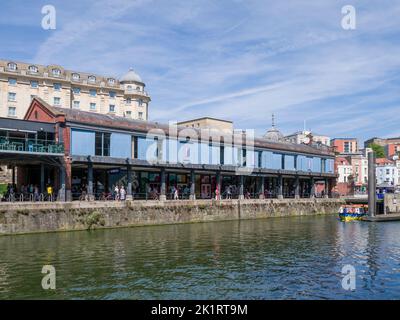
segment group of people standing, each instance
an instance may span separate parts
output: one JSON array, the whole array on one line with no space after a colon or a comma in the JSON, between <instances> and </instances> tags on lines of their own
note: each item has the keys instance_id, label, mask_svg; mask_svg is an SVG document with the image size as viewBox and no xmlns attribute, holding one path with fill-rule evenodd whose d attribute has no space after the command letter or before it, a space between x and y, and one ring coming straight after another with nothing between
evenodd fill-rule
<instances>
[{"instance_id":1,"label":"group of people standing","mask_svg":"<svg viewBox=\"0 0 400 320\"><path fill-rule=\"evenodd\" d=\"M115 185L114 190L114 200L119 200L123 201L126 200L126 190L124 186L125 185L120 185L122 186Z\"/></svg>"}]
</instances>

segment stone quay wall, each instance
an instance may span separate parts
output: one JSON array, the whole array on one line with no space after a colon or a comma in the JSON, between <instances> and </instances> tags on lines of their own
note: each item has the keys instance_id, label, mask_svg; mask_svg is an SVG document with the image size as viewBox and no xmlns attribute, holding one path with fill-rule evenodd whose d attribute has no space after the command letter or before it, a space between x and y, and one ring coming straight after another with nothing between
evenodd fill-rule
<instances>
[{"instance_id":1,"label":"stone quay wall","mask_svg":"<svg viewBox=\"0 0 400 320\"><path fill-rule=\"evenodd\" d=\"M0 203L0 235L7 235L28 233L85 230L104 228L129 227L137 226L203 222L290 216L330 214L337 213L340 206L345 202L339 199L277 199L257 200L224 200L220 201L210 200L151 201L116 201L70 202L10 203Z\"/></svg>"}]
</instances>

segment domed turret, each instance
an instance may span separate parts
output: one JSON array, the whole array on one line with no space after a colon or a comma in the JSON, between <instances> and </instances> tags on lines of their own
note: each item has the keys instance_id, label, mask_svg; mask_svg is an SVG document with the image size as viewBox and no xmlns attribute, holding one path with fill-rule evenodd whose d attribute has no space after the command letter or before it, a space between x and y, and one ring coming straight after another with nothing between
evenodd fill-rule
<instances>
[{"instance_id":1,"label":"domed turret","mask_svg":"<svg viewBox=\"0 0 400 320\"><path fill-rule=\"evenodd\" d=\"M133 68L130 68L129 70L120 80L121 83L127 83L136 82L143 83L143 82L139 75L135 72L134 72Z\"/></svg>"},{"instance_id":2,"label":"domed turret","mask_svg":"<svg viewBox=\"0 0 400 320\"><path fill-rule=\"evenodd\" d=\"M266 134L264 136L265 139L275 142L284 142L285 140L283 134L275 127L274 114L272 114L272 126L271 128L267 130Z\"/></svg>"}]
</instances>

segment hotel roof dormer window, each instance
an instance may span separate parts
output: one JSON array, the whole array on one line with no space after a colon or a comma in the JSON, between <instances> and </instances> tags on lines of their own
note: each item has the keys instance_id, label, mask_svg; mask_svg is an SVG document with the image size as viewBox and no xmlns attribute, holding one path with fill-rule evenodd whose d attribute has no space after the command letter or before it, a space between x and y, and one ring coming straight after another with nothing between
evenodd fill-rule
<instances>
[{"instance_id":1,"label":"hotel roof dormer window","mask_svg":"<svg viewBox=\"0 0 400 320\"><path fill-rule=\"evenodd\" d=\"M52 69L52 72L53 76L59 77L60 75L61 77L61 70L57 68L53 68L55 69Z\"/></svg>"},{"instance_id":2,"label":"hotel roof dormer window","mask_svg":"<svg viewBox=\"0 0 400 320\"><path fill-rule=\"evenodd\" d=\"M115 79L113 78L108 78L108 80L107 80L109 85L114 85L115 83Z\"/></svg>"},{"instance_id":3,"label":"hotel roof dormer window","mask_svg":"<svg viewBox=\"0 0 400 320\"><path fill-rule=\"evenodd\" d=\"M37 66L33 65L32 65L28 67L28 71L31 73L38 73L38 69Z\"/></svg>"},{"instance_id":4,"label":"hotel roof dormer window","mask_svg":"<svg viewBox=\"0 0 400 320\"><path fill-rule=\"evenodd\" d=\"M7 69L10 71L16 71L17 69L17 64L13 62L9 62L7 65Z\"/></svg>"},{"instance_id":5,"label":"hotel roof dormer window","mask_svg":"<svg viewBox=\"0 0 400 320\"><path fill-rule=\"evenodd\" d=\"M88 80L90 83L95 83L96 81L96 77L94 76L90 76L89 75Z\"/></svg>"},{"instance_id":6,"label":"hotel roof dormer window","mask_svg":"<svg viewBox=\"0 0 400 320\"><path fill-rule=\"evenodd\" d=\"M72 76L72 80L75 81L79 81L80 79L80 75L76 73L73 73Z\"/></svg>"}]
</instances>

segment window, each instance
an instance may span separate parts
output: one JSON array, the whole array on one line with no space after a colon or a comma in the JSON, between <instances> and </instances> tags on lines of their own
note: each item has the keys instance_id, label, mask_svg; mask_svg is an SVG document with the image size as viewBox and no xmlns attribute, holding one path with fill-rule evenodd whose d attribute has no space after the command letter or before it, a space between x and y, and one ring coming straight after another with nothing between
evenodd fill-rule
<instances>
[{"instance_id":1,"label":"window","mask_svg":"<svg viewBox=\"0 0 400 320\"><path fill-rule=\"evenodd\" d=\"M130 85L128 85L127 88L128 91L132 90L132 86Z\"/></svg>"},{"instance_id":2,"label":"window","mask_svg":"<svg viewBox=\"0 0 400 320\"><path fill-rule=\"evenodd\" d=\"M10 92L8 94L8 101L16 101L16 93Z\"/></svg>"},{"instance_id":3,"label":"window","mask_svg":"<svg viewBox=\"0 0 400 320\"><path fill-rule=\"evenodd\" d=\"M17 83L17 79L13 78L9 78L8 81L9 85L16 85Z\"/></svg>"},{"instance_id":4,"label":"window","mask_svg":"<svg viewBox=\"0 0 400 320\"><path fill-rule=\"evenodd\" d=\"M90 103L90 110L96 110L96 103Z\"/></svg>"},{"instance_id":5,"label":"window","mask_svg":"<svg viewBox=\"0 0 400 320\"><path fill-rule=\"evenodd\" d=\"M34 80L30 81L30 84L32 88L38 88L38 81L32 81Z\"/></svg>"},{"instance_id":6,"label":"window","mask_svg":"<svg viewBox=\"0 0 400 320\"><path fill-rule=\"evenodd\" d=\"M78 87L74 87L72 90L74 94L79 95L81 91L82 90Z\"/></svg>"},{"instance_id":7,"label":"window","mask_svg":"<svg viewBox=\"0 0 400 320\"><path fill-rule=\"evenodd\" d=\"M115 83L115 79L111 78L108 79L108 84L110 85L114 85Z\"/></svg>"},{"instance_id":8,"label":"window","mask_svg":"<svg viewBox=\"0 0 400 320\"><path fill-rule=\"evenodd\" d=\"M31 73L38 73L38 68L36 66L32 65L28 67L28 71Z\"/></svg>"},{"instance_id":9,"label":"window","mask_svg":"<svg viewBox=\"0 0 400 320\"><path fill-rule=\"evenodd\" d=\"M143 118L143 112L139 112L138 115L138 117L141 121Z\"/></svg>"},{"instance_id":10,"label":"window","mask_svg":"<svg viewBox=\"0 0 400 320\"><path fill-rule=\"evenodd\" d=\"M53 76L59 77L61 74L61 70L57 68L53 68L55 69L52 69L52 72Z\"/></svg>"},{"instance_id":11,"label":"window","mask_svg":"<svg viewBox=\"0 0 400 320\"><path fill-rule=\"evenodd\" d=\"M79 108L80 106L80 101L73 101L73 107L75 108Z\"/></svg>"},{"instance_id":12,"label":"window","mask_svg":"<svg viewBox=\"0 0 400 320\"><path fill-rule=\"evenodd\" d=\"M53 86L54 90L59 91L61 90L61 84L59 83L54 83Z\"/></svg>"},{"instance_id":13,"label":"window","mask_svg":"<svg viewBox=\"0 0 400 320\"><path fill-rule=\"evenodd\" d=\"M109 93L109 97L111 98L115 98L116 94L114 91L110 91Z\"/></svg>"},{"instance_id":14,"label":"window","mask_svg":"<svg viewBox=\"0 0 400 320\"><path fill-rule=\"evenodd\" d=\"M115 112L115 105L109 105L109 111L111 112Z\"/></svg>"},{"instance_id":15,"label":"window","mask_svg":"<svg viewBox=\"0 0 400 320\"><path fill-rule=\"evenodd\" d=\"M141 91L141 89L138 85L136 88L137 91Z\"/></svg>"},{"instance_id":16,"label":"window","mask_svg":"<svg viewBox=\"0 0 400 320\"><path fill-rule=\"evenodd\" d=\"M140 98L138 101L138 106L142 106L143 102L142 98L141 100Z\"/></svg>"},{"instance_id":17,"label":"window","mask_svg":"<svg viewBox=\"0 0 400 320\"><path fill-rule=\"evenodd\" d=\"M80 79L80 75L76 73L73 73L72 76L72 80L75 81L79 81Z\"/></svg>"},{"instance_id":18,"label":"window","mask_svg":"<svg viewBox=\"0 0 400 320\"><path fill-rule=\"evenodd\" d=\"M96 82L96 77L94 76L89 76L88 79L89 82L94 83Z\"/></svg>"},{"instance_id":19,"label":"window","mask_svg":"<svg viewBox=\"0 0 400 320\"><path fill-rule=\"evenodd\" d=\"M16 115L16 107L10 107L12 106L8 107L8 116L15 117Z\"/></svg>"},{"instance_id":20,"label":"window","mask_svg":"<svg viewBox=\"0 0 400 320\"><path fill-rule=\"evenodd\" d=\"M96 132L95 135L95 155L100 156L110 156L110 138L111 134L109 133Z\"/></svg>"},{"instance_id":21,"label":"window","mask_svg":"<svg viewBox=\"0 0 400 320\"><path fill-rule=\"evenodd\" d=\"M132 113L131 111L126 111L126 115L127 117L131 117Z\"/></svg>"},{"instance_id":22,"label":"window","mask_svg":"<svg viewBox=\"0 0 400 320\"><path fill-rule=\"evenodd\" d=\"M344 142L344 153L350 153L351 143L349 142Z\"/></svg>"},{"instance_id":23,"label":"window","mask_svg":"<svg viewBox=\"0 0 400 320\"><path fill-rule=\"evenodd\" d=\"M53 100L55 106L57 106L61 105L61 99L58 97L54 97Z\"/></svg>"},{"instance_id":24,"label":"window","mask_svg":"<svg viewBox=\"0 0 400 320\"><path fill-rule=\"evenodd\" d=\"M127 98L126 100L126 104L131 104L131 98Z\"/></svg>"},{"instance_id":25,"label":"window","mask_svg":"<svg viewBox=\"0 0 400 320\"><path fill-rule=\"evenodd\" d=\"M16 71L17 69L17 65L15 63L11 62L7 64L7 66L8 70L12 71Z\"/></svg>"},{"instance_id":26,"label":"window","mask_svg":"<svg viewBox=\"0 0 400 320\"><path fill-rule=\"evenodd\" d=\"M96 89L90 89L89 92L90 96L95 97L96 97L97 93Z\"/></svg>"}]
</instances>

